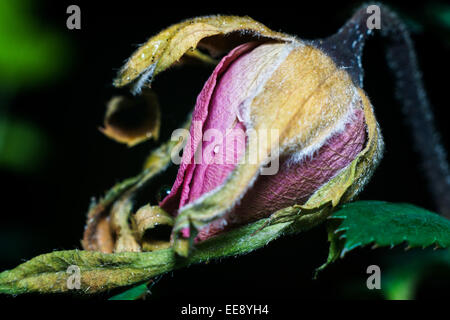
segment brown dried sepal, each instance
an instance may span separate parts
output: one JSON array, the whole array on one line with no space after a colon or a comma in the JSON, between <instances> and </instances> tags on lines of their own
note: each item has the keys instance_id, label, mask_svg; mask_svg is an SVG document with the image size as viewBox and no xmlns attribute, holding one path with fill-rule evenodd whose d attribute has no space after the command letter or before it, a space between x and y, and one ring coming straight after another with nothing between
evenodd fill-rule
<instances>
[{"instance_id":1,"label":"brown dried sepal","mask_svg":"<svg viewBox=\"0 0 450 320\"><path fill-rule=\"evenodd\" d=\"M171 246L170 239L171 228L174 226L174 218L158 206L153 206L147 205L140 208L133 217L133 228L135 231L136 237L140 240L143 251L153 251L168 248Z\"/></svg>"},{"instance_id":2,"label":"brown dried sepal","mask_svg":"<svg viewBox=\"0 0 450 320\"><path fill-rule=\"evenodd\" d=\"M130 147L149 139L158 140L161 122L160 108L156 94L150 90L146 90L138 97L115 96L108 102L107 109L104 119L104 127L99 129L108 137L118 142L126 144Z\"/></svg>"}]
</instances>

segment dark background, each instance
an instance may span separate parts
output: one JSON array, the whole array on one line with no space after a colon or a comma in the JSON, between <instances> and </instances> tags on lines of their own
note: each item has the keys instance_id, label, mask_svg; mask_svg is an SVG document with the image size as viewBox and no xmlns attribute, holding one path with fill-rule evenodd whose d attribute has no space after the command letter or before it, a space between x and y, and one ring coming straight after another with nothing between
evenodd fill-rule
<instances>
[{"instance_id":1,"label":"dark background","mask_svg":"<svg viewBox=\"0 0 450 320\"><path fill-rule=\"evenodd\" d=\"M111 83L118 69L140 43L167 26L190 17L219 13L225 14L248 15L273 29L296 35L303 39L321 38L332 34L348 19L359 2L333 4L277 1L268 3L225 2L221 5L211 2L209 6L187 2L123 1L119 2L75 1L38 1L26 4L26 11L43 28L51 30L61 38L64 48L59 69L53 77L19 88L7 95L7 117L31 122L45 138L45 146L27 159L28 167L23 170L0 167L1 194L0 253L0 271L11 268L39 254L57 250L79 248L88 206L92 196L100 196L115 183L139 172L144 158L157 143L148 142L130 149L106 138L99 132L107 100L116 92ZM151 290L155 298L208 296L226 301L231 297L240 297L265 299L344 298L384 298L379 291L369 291L366 287L366 267L376 263L383 271L395 263L407 262L413 252L404 253L403 248L373 250L369 248L357 249L322 273L317 280L312 280L313 270L325 261L328 248L324 226L305 233L275 241L265 248L248 255L177 271L163 277ZM394 99L394 84L385 60L382 41L376 37L366 45L363 61L366 73L364 86L374 106L386 143L385 155L371 182L359 198L397 202L407 202L434 210L407 127L403 124L400 106ZM418 5L391 5L410 21L424 80L446 148L450 147L450 134L447 115L450 38L450 30L439 25L430 17L428 4ZM159 77L154 86L160 98L163 112L163 139L178 126L194 104L196 96L212 70L205 67L189 66L183 69L173 69ZM449 272L435 269L419 285L417 298L442 298L450 287ZM66 7L77 3L81 9L81 30L67 30L66 25Z\"/></svg>"}]
</instances>

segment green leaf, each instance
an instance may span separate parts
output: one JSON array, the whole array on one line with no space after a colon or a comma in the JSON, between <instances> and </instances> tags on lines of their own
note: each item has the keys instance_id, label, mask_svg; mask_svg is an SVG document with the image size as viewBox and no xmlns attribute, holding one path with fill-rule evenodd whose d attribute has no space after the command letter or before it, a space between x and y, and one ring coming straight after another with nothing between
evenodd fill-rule
<instances>
[{"instance_id":1,"label":"green leaf","mask_svg":"<svg viewBox=\"0 0 450 320\"><path fill-rule=\"evenodd\" d=\"M109 300L136 300L141 298L145 296L148 292L148 282L144 282L146 283L141 284L130 289L126 291L109 298Z\"/></svg>"},{"instance_id":2,"label":"green leaf","mask_svg":"<svg viewBox=\"0 0 450 320\"><path fill-rule=\"evenodd\" d=\"M443 248L448 248L450 245L450 220L426 210L410 204L400 203L391 203L380 201L360 201L342 205L341 209L332 214L331 218L343 219L342 224L334 231L337 233L342 232L341 238L346 239L341 254L342 257L347 252L357 247L364 246L373 243L377 246L394 246L404 242L410 247L420 247L424 248L433 245Z\"/></svg>"},{"instance_id":3,"label":"green leaf","mask_svg":"<svg viewBox=\"0 0 450 320\"><path fill-rule=\"evenodd\" d=\"M339 225L339 221L335 220L331 220L327 222L327 226L328 240L330 244L328 256L327 261L315 270L314 274L313 279L317 279L319 273L331 264L335 262L339 257L342 251L344 244L344 240L339 238L339 235L335 233L335 231Z\"/></svg>"}]
</instances>

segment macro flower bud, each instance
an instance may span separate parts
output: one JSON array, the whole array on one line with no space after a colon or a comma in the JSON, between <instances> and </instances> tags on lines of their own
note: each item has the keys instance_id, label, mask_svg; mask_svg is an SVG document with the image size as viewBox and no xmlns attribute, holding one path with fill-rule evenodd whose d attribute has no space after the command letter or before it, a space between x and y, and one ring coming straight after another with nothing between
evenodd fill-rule
<instances>
[{"instance_id":1,"label":"macro flower bud","mask_svg":"<svg viewBox=\"0 0 450 320\"><path fill-rule=\"evenodd\" d=\"M369 100L347 72L336 64L330 56L314 45L270 30L249 18L217 16L193 19L169 28L152 38L133 55L121 71L115 85L133 84L136 94L159 73L200 45L214 53L224 48L232 48L220 61L200 93L193 113L189 137L176 178L170 193L160 204L161 208L176 217L172 238L176 252L186 256L191 241L202 241L243 224L267 217L287 216L294 219L305 215L313 224L326 218L332 209L341 202L351 200L364 186L382 154L382 139ZM268 162L277 164L274 172L263 174ZM277 137L261 144L261 135L268 133ZM240 32L241 40L233 44L231 36L223 36ZM230 144L227 139L231 132L238 132ZM198 154L207 161L195 161ZM216 133L213 138L209 134L211 130ZM222 161L231 158L233 163Z\"/></svg>"}]
</instances>

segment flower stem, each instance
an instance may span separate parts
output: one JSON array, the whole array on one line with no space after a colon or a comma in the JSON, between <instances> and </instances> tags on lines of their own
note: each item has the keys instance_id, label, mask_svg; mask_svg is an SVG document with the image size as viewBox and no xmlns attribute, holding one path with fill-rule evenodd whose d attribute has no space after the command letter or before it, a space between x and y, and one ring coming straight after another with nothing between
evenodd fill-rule
<instances>
[{"instance_id":1,"label":"flower stem","mask_svg":"<svg viewBox=\"0 0 450 320\"><path fill-rule=\"evenodd\" d=\"M425 91L417 61L416 55L412 41L406 27L401 21L396 14L384 5L379 4L381 25L379 30L369 28L367 21L375 12L367 13L367 5L362 6L344 26L334 35L328 38L313 43L329 54L341 68L346 68L355 83L361 87L363 86L363 69L361 61L363 48L366 40L375 32L379 31L381 36L387 40L386 53L388 64L395 77L396 97L401 103L406 122L410 128L416 150L420 156L421 164L428 182L428 186L438 211L443 215L450 218L450 174L445 149L441 142L441 137L435 125L433 112Z\"/></svg>"}]
</instances>

